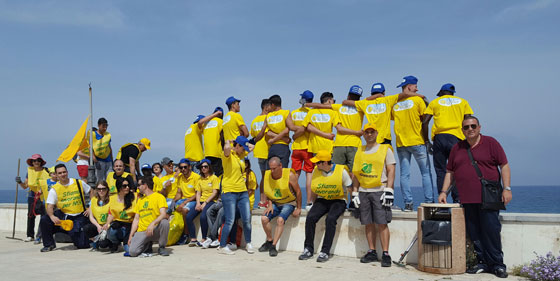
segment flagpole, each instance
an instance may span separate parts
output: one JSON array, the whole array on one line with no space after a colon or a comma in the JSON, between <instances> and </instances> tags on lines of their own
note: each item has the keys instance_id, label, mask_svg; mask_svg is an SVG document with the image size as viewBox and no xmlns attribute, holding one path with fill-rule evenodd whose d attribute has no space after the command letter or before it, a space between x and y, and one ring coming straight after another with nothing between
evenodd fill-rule
<instances>
[{"instance_id":1,"label":"flagpole","mask_svg":"<svg viewBox=\"0 0 560 281\"><path fill-rule=\"evenodd\" d=\"M95 184L96 180L95 172L95 169L93 161L94 154L93 149L93 133L94 135L93 126L93 121L92 100L92 92L91 81L89 84L89 94L90 116L90 130L89 149L89 153L90 155L89 160L88 175L87 179L88 185L92 186L92 188Z\"/></svg>"}]
</instances>

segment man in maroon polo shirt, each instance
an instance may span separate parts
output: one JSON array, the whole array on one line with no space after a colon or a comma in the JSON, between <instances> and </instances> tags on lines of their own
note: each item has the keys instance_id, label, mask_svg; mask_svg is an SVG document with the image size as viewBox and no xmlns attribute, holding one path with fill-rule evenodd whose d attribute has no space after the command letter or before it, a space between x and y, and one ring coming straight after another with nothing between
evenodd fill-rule
<instances>
[{"instance_id":1,"label":"man in maroon polo shirt","mask_svg":"<svg viewBox=\"0 0 560 281\"><path fill-rule=\"evenodd\" d=\"M465 212L466 230L474 246L478 261L477 265L467 270L467 273L475 273L490 272L501 278L507 278L506 266L503 262L503 256L500 233L502 228L499 219L499 211L481 209L482 194L481 194L482 186L476 171L471 162L467 150L470 145L472 154L484 178L490 180L497 181L501 178L504 188L502 195L502 200L506 205L511 201L512 195L510 184L510 168L504 151L498 141L491 137L480 135L481 126L478 119L473 116L466 116L462 123L462 129L466 139L458 143L452 148L447 165L447 170L441 192L438 199L439 203L446 203L446 192L454 179L459 193L459 197Z\"/></svg>"}]
</instances>

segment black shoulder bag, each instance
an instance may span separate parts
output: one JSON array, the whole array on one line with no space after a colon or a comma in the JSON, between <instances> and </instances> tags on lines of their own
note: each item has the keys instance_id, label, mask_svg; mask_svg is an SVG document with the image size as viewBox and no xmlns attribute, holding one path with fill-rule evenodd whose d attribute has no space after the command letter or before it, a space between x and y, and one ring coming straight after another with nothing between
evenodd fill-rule
<instances>
[{"instance_id":1,"label":"black shoulder bag","mask_svg":"<svg viewBox=\"0 0 560 281\"><path fill-rule=\"evenodd\" d=\"M467 149L467 151L472 165L475 169L481 183L482 189L481 191L482 195L482 201L481 208L485 210L494 210L492 211L504 210L506 209L504 203L502 200L503 187L499 178L498 181L493 181L485 179L482 174L476 162L473 157L470 146Z\"/></svg>"}]
</instances>

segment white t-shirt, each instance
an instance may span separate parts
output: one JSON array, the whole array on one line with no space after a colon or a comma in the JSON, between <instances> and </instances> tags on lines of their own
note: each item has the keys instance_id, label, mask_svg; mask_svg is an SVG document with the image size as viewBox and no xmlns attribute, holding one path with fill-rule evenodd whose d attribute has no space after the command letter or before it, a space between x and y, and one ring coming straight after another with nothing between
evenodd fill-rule
<instances>
[{"instance_id":1,"label":"white t-shirt","mask_svg":"<svg viewBox=\"0 0 560 281\"><path fill-rule=\"evenodd\" d=\"M58 201L58 197L56 192L54 188L50 188L46 202L46 204L50 204L55 205ZM81 180L79 180L83 191L85 195L89 194L90 190L91 189L89 185ZM62 186L68 186L74 183L74 179L70 177L68 184ZM80 214L81 213L78 213L74 214L65 214L68 215L75 216Z\"/></svg>"},{"instance_id":2,"label":"white t-shirt","mask_svg":"<svg viewBox=\"0 0 560 281\"><path fill-rule=\"evenodd\" d=\"M382 191L385 186L386 188L387 179L387 175L386 166L389 165L396 164L396 162L392 148L388 148L385 160L385 164L383 167L383 169L381 177L381 181L382 185L380 187L374 188L369 188L367 189L360 186L359 189L360 192L377 192ZM364 151L365 154L369 154L376 153L378 150L380 146L377 142L373 147Z\"/></svg>"}]
</instances>

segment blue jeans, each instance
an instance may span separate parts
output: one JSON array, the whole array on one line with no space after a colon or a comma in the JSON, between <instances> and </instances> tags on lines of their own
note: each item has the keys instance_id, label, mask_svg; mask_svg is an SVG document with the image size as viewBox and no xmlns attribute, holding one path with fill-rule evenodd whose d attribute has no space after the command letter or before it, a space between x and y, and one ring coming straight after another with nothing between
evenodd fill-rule
<instances>
[{"instance_id":1,"label":"blue jeans","mask_svg":"<svg viewBox=\"0 0 560 281\"><path fill-rule=\"evenodd\" d=\"M269 221L278 216L282 218L285 222L294 211L296 206L290 204L286 204L279 206L273 203L272 205L273 207L273 212L270 213L265 216L269 219Z\"/></svg>"},{"instance_id":2,"label":"blue jeans","mask_svg":"<svg viewBox=\"0 0 560 281\"><path fill-rule=\"evenodd\" d=\"M113 226L113 224L108 230L107 235L107 239L113 244L119 245L121 241L123 243L123 247L125 252L128 252L128 240L130 233L131 223L112 222L118 224L118 227L117 225Z\"/></svg>"},{"instance_id":3,"label":"blue jeans","mask_svg":"<svg viewBox=\"0 0 560 281\"><path fill-rule=\"evenodd\" d=\"M222 200L224 212L224 218L225 222L221 234L220 243L220 247L225 247L227 243L227 238L230 234L231 231L234 224L236 213L236 209L238 209L243 222L243 230L246 242L247 243L251 243L251 220L250 205L249 201L248 192L244 191L245 192L230 192L222 194Z\"/></svg>"},{"instance_id":4,"label":"blue jeans","mask_svg":"<svg viewBox=\"0 0 560 281\"><path fill-rule=\"evenodd\" d=\"M424 145L415 145L417 146L397 147L397 151L400 167L400 185L405 204L409 204L413 202L412 192L410 186L410 163L411 157L413 155L420 169L422 177L422 184L424 192L424 203L434 203L432 181L430 171L428 164L428 154Z\"/></svg>"},{"instance_id":5,"label":"blue jeans","mask_svg":"<svg viewBox=\"0 0 560 281\"><path fill-rule=\"evenodd\" d=\"M209 202L203 209L202 211L198 211L195 209L196 205L191 209L189 211L186 216L186 225L188 229L189 235L192 238L196 238L196 231L194 223L194 219L200 214L201 214L200 219L200 225L202 233L202 239L206 239L208 231L207 210L215 203L213 202ZM193 202L197 202L195 201L190 201Z\"/></svg>"}]
</instances>

